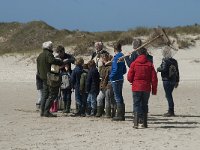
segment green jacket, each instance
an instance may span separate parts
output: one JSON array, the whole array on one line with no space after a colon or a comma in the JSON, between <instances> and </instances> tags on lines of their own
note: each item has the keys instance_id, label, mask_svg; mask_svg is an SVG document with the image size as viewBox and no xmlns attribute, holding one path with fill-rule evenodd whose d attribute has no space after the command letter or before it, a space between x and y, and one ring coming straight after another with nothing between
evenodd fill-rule
<instances>
[{"instance_id":1,"label":"green jacket","mask_svg":"<svg viewBox=\"0 0 200 150\"><path fill-rule=\"evenodd\" d=\"M47 73L51 71L51 64L60 65L64 64L63 63L61 60L55 59L54 54L53 56L53 51L46 49L45 48L41 54L40 52L40 54L37 58L37 69L39 76L42 80L47 80Z\"/></svg>"}]
</instances>

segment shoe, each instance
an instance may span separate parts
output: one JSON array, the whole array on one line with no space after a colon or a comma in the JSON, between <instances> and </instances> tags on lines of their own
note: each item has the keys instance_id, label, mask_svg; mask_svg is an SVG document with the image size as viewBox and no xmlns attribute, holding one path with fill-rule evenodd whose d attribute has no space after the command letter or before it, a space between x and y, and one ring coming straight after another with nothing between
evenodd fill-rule
<instances>
[{"instance_id":1,"label":"shoe","mask_svg":"<svg viewBox=\"0 0 200 150\"><path fill-rule=\"evenodd\" d=\"M174 112L167 111L169 112L166 113L162 115L165 117L171 117L175 116Z\"/></svg>"},{"instance_id":2,"label":"shoe","mask_svg":"<svg viewBox=\"0 0 200 150\"><path fill-rule=\"evenodd\" d=\"M106 109L105 118L111 118L111 107L106 107L105 111Z\"/></svg>"},{"instance_id":3,"label":"shoe","mask_svg":"<svg viewBox=\"0 0 200 150\"><path fill-rule=\"evenodd\" d=\"M47 113L45 113L44 116L47 117L56 117L58 116L53 114L49 112Z\"/></svg>"},{"instance_id":4,"label":"shoe","mask_svg":"<svg viewBox=\"0 0 200 150\"><path fill-rule=\"evenodd\" d=\"M112 121L125 121L124 113L125 115L124 111L125 111L124 107L120 105L121 106L117 106L117 112L116 116L112 118Z\"/></svg>"},{"instance_id":5,"label":"shoe","mask_svg":"<svg viewBox=\"0 0 200 150\"><path fill-rule=\"evenodd\" d=\"M97 106L97 110L96 117L101 117L103 114L103 106Z\"/></svg>"}]
</instances>

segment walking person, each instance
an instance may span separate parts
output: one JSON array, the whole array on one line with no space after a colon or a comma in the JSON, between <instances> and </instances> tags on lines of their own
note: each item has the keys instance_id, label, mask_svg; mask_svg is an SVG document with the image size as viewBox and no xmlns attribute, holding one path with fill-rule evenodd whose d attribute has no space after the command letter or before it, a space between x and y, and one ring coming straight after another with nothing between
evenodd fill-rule
<instances>
[{"instance_id":1,"label":"walking person","mask_svg":"<svg viewBox=\"0 0 200 150\"><path fill-rule=\"evenodd\" d=\"M87 115L91 116L95 116L96 115L97 105L97 95L99 92L99 85L100 79L99 81L100 76L99 78L99 73L96 67L95 61L94 60L90 60L88 63L89 72L88 73L86 85L88 94L87 101L87 106L89 110L90 108L91 112L91 113Z\"/></svg>"},{"instance_id":2,"label":"walking person","mask_svg":"<svg viewBox=\"0 0 200 150\"><path fill-rule=\"evenodd\" d=\"M139 55L134 62L131 63L130 68L128 72L127 78L128 80L132 85L133 102L134 122L134 127L137 128L138 128L139 119L140 119L143 127L147 128L147 120L148 106L148 102L150 95L151 89L153 95L156 95L157 91L157 85L158 81L156 72L153 65L147 58L146 53L146 49L139 49L138 52Z\"/></svg>"},{"instance_id":3,"label":"walking person","mask_svg":"<svg viewBox=\"0 0 200 150\"><path fill-rule=\"evenodd\" d=\"M60 80L58 72L59 72L59 69L60 68L52 65L63 65L63 63L61 60L57 59L53 56L53 44L51 41L47 41L42 44L43 51L37 58L37 68L39 77L42 79L43 83L42 95L41 106L41 110L40 115L41 117L45 116L46 117L57 117L49 112L51 111L49 111L54 100L57 98L60 85ZM58 69L56 69L57 67Z\"/></svg>"},{"instance_id":4,"label":"walking person","mask_svg":"<svg viewBox=\"0 0 200 150\"><path fill-rule=\"evenodd\" d=\"M172 58L172 54L170 50L167 48L166 48L162 51L163 57L162 62L160 66L160 67L157 68L158 73L159 72L161 72L162 82L163 80L163 85L165 93L165 96L167 100L168 104L168 112L163 115L167 117L175 116L174 110L174 106L173 93L174 88L177 88L179 84L179 72L178 63L176 59Z\"/></svg>"},{"instance_id":5,"label":"walking person","mask_svg":"<svg viewBox=\"0 0 200 150\"><path fill-rule=\"evenodd\" d=\"M111 72L109 76L109 79L111 82L114 94L114 96L117 108L117 112L116 116L111 120L116 121L124 121L125 119L125 107L124 100L122 94L123 85L124 79L123 75L126 73L126 69L125 62L123 60L119 62L118 63L119 58L123 56L122 49L121 50L121 45L120 43L116 43L115 45L114 43L114 53L115 53L114 57L112 61L112 67Z\"/></svg>"}]
</instances>

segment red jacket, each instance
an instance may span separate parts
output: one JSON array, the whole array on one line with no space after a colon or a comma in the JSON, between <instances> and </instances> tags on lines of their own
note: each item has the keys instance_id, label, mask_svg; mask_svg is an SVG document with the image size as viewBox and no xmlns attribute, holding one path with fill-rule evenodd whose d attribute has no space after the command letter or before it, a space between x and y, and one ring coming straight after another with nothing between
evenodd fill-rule
<instances>
[{"instance_id":1,"label":"red jacket","mask_svg":"<svg viewBox=\"0 0 200 150\"><path fill-rule=\"evenodd\" d=\"M155 95L156 95L157 91L157 87L158 81L156 72L152 63L147 59L146 55L141 55L137 57L137 58L133 63L132 61L130 68L128 72L127 78L130 83L132 83L132 91L140 91L151 92L151 86L152 88L152 94Z\"/></svg>"}]
</instances>

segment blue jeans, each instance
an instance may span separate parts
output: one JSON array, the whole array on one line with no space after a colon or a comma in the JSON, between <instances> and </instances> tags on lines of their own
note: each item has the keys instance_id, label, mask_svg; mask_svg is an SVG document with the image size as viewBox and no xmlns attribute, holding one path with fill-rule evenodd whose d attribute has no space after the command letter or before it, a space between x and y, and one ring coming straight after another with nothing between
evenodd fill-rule
<instances>
[{"instance_id":1,"label":"blue jeans","mask_svg":"<svg viewBox=\"0 0 200 150\"><path fill-rule=\"evenodd\" d=\"M83 103L82 101L82 97L80 91L80 89L79 88L75 88L75 96L76 104L80 106L78 107L81 107Z\"/></svg>"},{"instance_id":2,"label":"blue jeans","mask_svg":"<svg viewBox=\"0 0 200 150\"><path fill-rule=\"evenodd\" d=\"M148 101L150 96L150 92L138 91L137 92L133 92L133 109L134 107L133 111L140 114L148 113Z\"/></svg>"},{"instance_id":3,"label":"blue jeans","mask_svg":"<svg viewBox=\"0 0 200 150\"><path fill-rule=\"evenodd\" d=\"M87 105L88 107L93 109L94 111L97 107L97 94L95 93L88 93L87 101Z\"/></svg>"},{"instance_id":4,"label":"blue jeans","mask_svg":"<svg viewBox=\"0 0 200 150\"><path fill-rule=\"evenodd\" d=\"M111 82L112 83L113 93L114 91L114 96L116 103L118 106L122 106L124 104L124 100L122 95L123 81L124 80L117 80L119 81Z\"/></svg>"},{"instance_id":5,"label":"blue jeans","mask_svg":"<svg viewBox=\"0 0 200 150\"><path fill-rule=\"evenodd\" d=\"M168 111L174 111L174 103L172 93L174 89L176 82L167 81L163 81L163 86L165 91L165 95L168 102Z\"/></svg>"},{"instance_id":6,"label":"blue jeans","mask_svg":"<svg viewBox=\"0 0 200 150\"><path fill-rule=\"evenodd\" d=\"M61 90L63 97L63 101L66 102L71 102L71 89L63 89Z\"/></svg>"}]
</instances>

